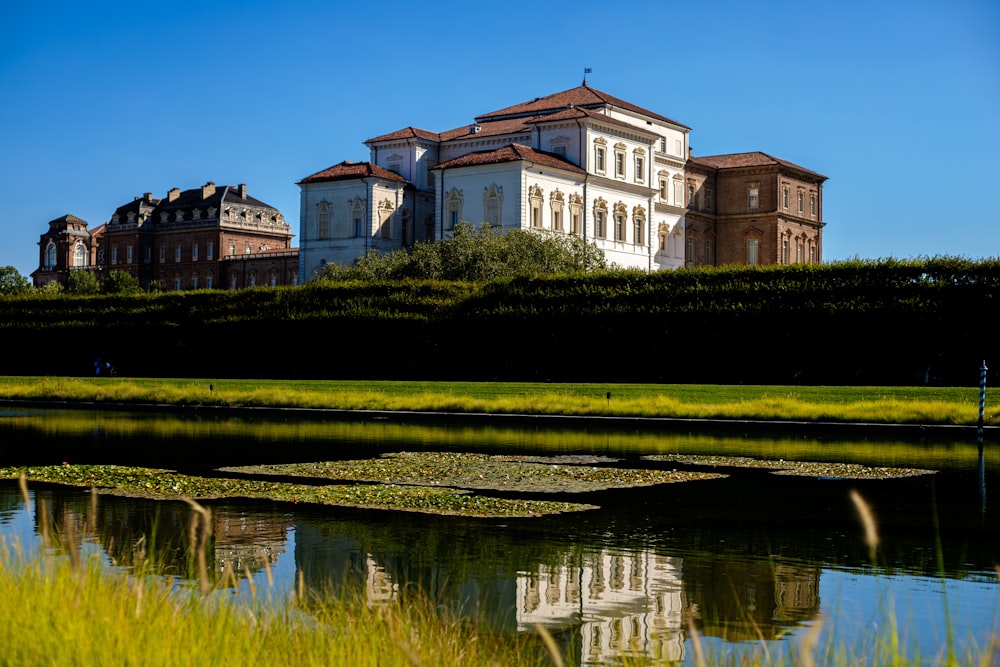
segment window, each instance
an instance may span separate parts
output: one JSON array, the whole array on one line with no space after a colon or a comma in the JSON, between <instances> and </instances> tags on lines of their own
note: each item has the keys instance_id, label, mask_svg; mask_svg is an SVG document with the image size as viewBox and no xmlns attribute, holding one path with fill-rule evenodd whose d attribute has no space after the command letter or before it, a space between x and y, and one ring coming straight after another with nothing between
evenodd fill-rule
<instances>
[{"instance_id":1,"label":"window","mask_svg":"<svg viewBox=\"0 0 1000 667\"><path fill-rule=\"evenodd\" d=\"M802 214L804 211L804 195L802 191L797 192L797 209L799 214Z\"/></svg>"},{"instance_id":2,"label":"window","mask_svg":"<svg viewBox=\"0 0 1000 667\"><path fill-rule=\"evenodd\" d=\"M182 257L182 247L180 243L177 243L175 247L175 262L180 262Z\"/></svg>"},{"instance_id":3,"label":"window","mask_svg":"<svg viewBox=\"0 0 1000 667\"><path fill-rule=\"evenodd\" d=\"M750 265L755 265L759 263L759 239L754 238L746 240L746 263Z\"/></svg>"},{"instance_id":4,"label":"window","mask_svg":"<svg viewBox=\"0 0 1000 667\"><path fill-rule=\"evenodd\" d=\"M707 186L704 190L705 194L705 206L706 210L712 210L713 206L713 190Z\"/></svg>"},{"instance_id":5,"label":"window","mask_svg":"<svg viewBox=\"0 0 1000 667\"><path fill-rule=\"evenodd\" d=\"M175 277L173 287L174 291L180 291L181 289L181 278L179 277Z\"/></svg>"},{"instance_id":6,"label":"window","mask_svg":"<svg viewBox=\"0 0 1000 667\"><path fill-rule=\"evenodd\" d=\"M363 234L363 222L361 217L355 217L353 223L353 234L355 238L360 238Z\"/></svg>"},{"instance_id":7,"label":"window","mask_svg":"<svg viewBox=\"0 0 1000 667\"><path fill-rule=\"evenodd\" d=\"M803 241L800 237L796 242L796 262L801 264L804 260L804 245Z\"/></svg>"},{"instance_id":8,"label":"window","mask_svg":"<svg viewBox=\"0 0 1000 667\"><path fill-rule=\"evenodd\" d=\"M231 243L229 247L229 252L230 256L234 256L236 253L236 247L234 243Z\"/></svg>"},{"instance_id":9,"label":"window","mask_svg":"<svg viewBox=\"0 0 1000 667\"><path fill-rule=\"evenodd\" d=\"M166 253L166 249L165 245L161 245L159 248L159 262L163 264L166 260L165 259Z\"/></svg>"},{"instance_id":10,"label":"window","mask_svg":"<svg viewBox=\"0 0 1000 667\"><path fill-rule=\"evenodd\" d=\"M687 252L686 263L690 264L694 264L695 250L695 241L693 236L688 236L687 241Z\"/></svg>"},{"instance_id":11,"label":"window","mask_svg":"<svg viewBox=\"0 0 1000 667\"><path fill-rule=\"evenodd\" d=\"M192 261L198 261L199 257L199 250L198 243L192 243L192 247L191 251L192 255Z\"/></svg>"},{"instance_id":12,"label":"window","mask_svg":"<svg viewBox=\"0 0 1000 667\"><path fill-rule=\"evenodd\" d=\"M206 260L213 260L214 256L214 241L208 241L206 245Z\"/></svg>"},{"instance_id":13,"label":"window","mask_svg":"<svg viewBox=\"0 0 1000 667\"><path fill-rule=\"evenodd\" d=\"M143 262L147 264L151 263L151 246L144 246L143 251Z\"/></svg>"},{"instance_id":14,"label":"window","mask_svg":"<svg viewBox=\"0 0 1000 667\"><path fill-rule=\"evenodd\" d=\"M117 264L118 258L118 250L117 246L111 248L111 262L113 265Z\"/></svg>"},{"instance_id":15,"label":"window","mask_svg":"<svg viewBox=\"0 0 1000 667\"><path fill-rule=\"evenodd\" d=\"M329 204L325 201L318 204L318 215L317 238L320 239L324 239L329 238L330 232L330 215Z\"/></svg>"},{"instance_id":16,"label":"window","mask_svg":"<svg viewBox=\"0 0 1000 667\"><path fill-rule=\"evenodd\" d=\"M246 244L245 249L245 253L246 255L250 255L252 253L252 249L250 244Z\"/></svg>"},{"instance_id":17,"label":"window","mask_svg":"<svg viewBox=\"0 0 1000 667\"><path fill-rule=\"evenodd\" d=\"M207 289L211 289L214 287L213 274L208 272L205 279L205 286Z\"/></svg>"},{"instance_id":18,"label":"window","mask_svg":"<svg viewBox=\"0 0 1000 667\"><path fill-rule=\"evenodd\" d=\"M705 264L709 265L713 265L713 245L711 236L705 238L704 254Z\"/></svg>"},{"instance_id":19,"label":"window","mask_svg":"<svg viewBox=\"0 0 1000 667\"><path fill-rule=\"evenodd\" d=\"M599 139L597 145L595 145L595 151L594 168L596 173L604 173L606 169L606 150L603 139Z\"/></svg>"},{"instance_id":20,"label":"window","mask_svg":"<svg viewBox=\"0 0 1000 667\"><path fill-rule=\"evenodd\" d=\"M663 255L667 255L668 234L662 231L659 237L659 254Z\"/></svg>"},{"instance_id":21,"label":"window","mask_svg":"<svg viewBox=\"0 0 1000 667\"><path fill-rule=\"evenodd\" d=\"M529 187L530 213L530 224L532 228L539 229L543 227L542 220L543 190L537 185Z\"/></svg>"},{"instance_id":22,"label":"window","mask_svg":"<svg viewBox=\"0 0 1000 667\"><path fill-rule=\"evenodd\" d=\"M625 152L616 148L615 153L615 176L618 178L625 178Z\"/></svg>"},{"instance_id":23,"label":"window","mask_svg":"<svg viewBox=\"0 0 1000 667\"><path fill-rule=\"evenodd\" d=\"M276 270L270 270L268 278L268 284L273 287L278 285L278 275Z\"/></svg>"},{"instance_id":24,"label":"window","mask_svg":"<svg viewBox=\"0 0 1000 667\"><path fill-rule=\"evenodd\" d=\"M236 290L238 286L238 280L237 275L234 274L230 276L229 285L229 290Z\"/></svg>"},{"instance_id":25,"label":"window","mask_svg":"<svg viewBox=\"0 0 1000 667\"><path fill-rule=\"evenodd\" d=\"M810 214L812 217L816 217L816 193L810 193Z\"/></svg>"},{"instance_id":26,"label":"window","mask_svg":"<svg viewBox=\"0 0 1000 667\"><path fill-rule=\"evenodd\" d=\"M57 258L56 247L51 241L46 248L45 257L45 267L50 268L56 266Z\"/></svg>"},{"instance_id":27,"label":"window","mask_svg":"<svg viewBox=\"0 0 1000 667\"><path fill-rule=\"evenodd\" d=\"M191 282L191 289L195 290L198 289L199 283L199 278L197 273L196 273L192 275Z\"/></svg>"},{"instance_id":28,"label":"window","mask_svg":"<svg viewBox=\"0 0 1000 667\"><path fill-rule=\"evenodd\" d=\"M605 239L607 234L606 223L608 210L606 201L599 197L594 204L594 238Z\"/></svg>"},{"instance_id":29,"label":"window","mask_svg":"<svg viewBox=\"0 0 1000 667\"><path fill-rule=\"evenodd\" d=\"M790 264L789 251L789 241L787 237L782 239L782 264Z\"/></svg>"},{"instance_id":30,"label":"window","mask_svg":"<svg viewBox=\"0 0 1000 667\"><path fill-rule=\"evenodd\" d=\"M500 226L502 219L502 212L501 208L502 200L502 186L492 184L484 189L484 200L485 222L492 226Z\"/></svg>"},{"instance_id":31,"label":"window","mask_svg":"<svg viewBox=\"0 0 1000 667\"><path fill-rule=\"evenodd\" d=\"M614 236L614 240L624 242L625 240L625 215L617 214L614 219L615 223Z\"/></svg>"},{"instance_id":32,"label":"window","mask_svg":"<svg viewBox=\"0 0 1000 667\"><path fill-rule=\"evenodd\" d=\"M581 236L583 232L582 227L583 201L581 195L574 193L569 197L570 221L570 232L575 235Z\"/></svg>"},{"instance_id":33,"label":"window","mask_svg":"<svg viewBox=\"0 0 1000 667\"><path fill-rule=\"evenodd\" d=\"M384 199L379 205L378 209L379 231L380 238L384 240L388 240L392 238L392 220L394 211L392 202L388 199Z\"/></svg>"},{"instance_id":34,"label":"window","mask_svg":"<svg viewBox=\"0 0 1000 667\"><path fill-rule=\"evenodd\" d=\"M659 179L659 199L663 202L667 201L667 179Z\"/></svg>"},{"instance_id":35,"label":"window","mask_svg":"<svg viewBox=\"0 0 1000 667\"><path fill-rule=\"evenodd\" d=\"M126 263L130 265L133 261L133 245L127 245L126 250Z\"/></svg>"},{"instance_id":36,"label":"window","mask_svg":"<svg viewBox=\"0 0 1000 667\"><path fill-rule=\"evenodd\" d=\"M665 153L666 153L666 137L661 137L660 140L660 152Z\"/></svg>"},{"instance_id":37,"label":"window","mask_svg":"<svg viewBox=\"0 0 1000 667\"><path fill-rule=\"evenodd\" d=\"M567 147L564 145L553 146L553 152L557 155L564 158L567 156Z\"/></svg>"},{"instance_id":38,"label":"window","mask_svg":"<svg viewBox=\"0 0 1000 667\"><path fill-rule=\"evenodd\" d=\"M642 206L638 206L633 209L633 221L634 231L633 243L637 245L645 245L645 210Z\"/></svg>"},{"instance_id":39,"label":"window","mask_svg":"<svg viewBox=\"0 0 1000 667\"><path fill-rule=\"evenodd\" d=\"M757 211L759 206L759 189L758 185L748 186L747 195L747 206L749 211Z\"/></svg>"},{"instance_id":40,"label":"window","mask_svg":"<svg viewBox=\"0 0 1000 667\"><path fill-rule=\"evenodd\" d=\"M688 197L687 204L689 208L697 208L697 204L695 187L693 183L688 183Z\"/></svg>"},{"instance_id":41,"label":"window","mask_svg":"<svg viewBox=\"0 0 1000 667\"><path fill-rule=\"evenodd\" d=\"M635 175L634 177L636 182L644 182L644 157L638 154L635 158Z\"/></svg>"},{"instance_id":42,"label":"window","mask_svg":"<svg viewBox=\"0 0 1000 667\"><path fill-rule=\"evenodd\" d=\"M815 263L816 261L816 249L814 246L810 246L809 251L809 259L810 263Z\"/></svg>"},{"instance_id":43,"label":"window","mask_svg":"<svg viewBox=\"0 0 1000 667\"><path fill-rule=\"evenodd\" d=\"M79 267L87 266L87 251L84 245L78 243L75 247L73 260L74 266Z\"/></svg>"},{"instance_id":44,"label":"window","mask_svg":"<svg viewBox=\"0 0 1000 667\"><path fill-rule=\"evenodd\" d=\"M247 276L247 283L248 287L255 287L257 279L255 271L250 271Z\"/></svg>"},{"instance_id":45,"label":"window","mask_svg":"<svg viewBox=\"0 0 1000 667\"><path fill-rule=\"evenodd\" d=\"M452 230L456 227L461 219L462 214L463 198L463 192L453 187L447 194L445 201L446 207L446 223L447 229Z\"/></svg>"},{"instance_id":46,"label":"window","mask_svg":"<svg viewBox=\"0 0 1000 667\"><path fill-rule=\"evenodd\" d=\"M554 189L550 197L551 223L553 231L563 232L563 223L564 197L563 193L558 189Z\"/></svg>"},{"instance_id":47,"label":"window","mask_svg":"<svg viewBox=\"0 0 1000 667\"><path fill-rule=\"evenodd\" d=\"M783 209L788 209L789 205L789 187L784 187L782 191L782 205Z\"/></svg>"}]
</instances>

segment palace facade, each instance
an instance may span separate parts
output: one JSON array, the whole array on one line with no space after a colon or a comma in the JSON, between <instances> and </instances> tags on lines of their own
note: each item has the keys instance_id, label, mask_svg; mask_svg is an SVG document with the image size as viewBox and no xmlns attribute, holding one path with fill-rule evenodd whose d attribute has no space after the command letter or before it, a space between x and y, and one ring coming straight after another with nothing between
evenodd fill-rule
<instances>
[{"instance_id":1,"label":"palace facade","mask_svg":"<svg viewBox=\"0 0 1000 667\"><path fill-rule=\"evenodd\" d=\"M577 235L598 245L611 265L654 270L700 265L822 262L822 186L826 176L760 152L700 157L690 154L689 126L592 88L585 83L579 87L477 116L471 124L440 133L409 127L366 140L371 159L366 162L342 162L300 180L300 279L307 280L325 263L347 264L371 250L388 251L411 247L415 242L445 239L460 221L502 228Z\"/></svg>"},{"instance_id":2,"label":"palace facade","mask_svg":"<svg viewBox=\"0 0 1000 667\"><path fill-rule=\"evenodd\" d=\"M259 285L289 285L299 283L298 249L291 247L292 230L278 210L248 195L246 185L218 187L209 181L200 188L189 190L171 189L162 200L146 193L117 208L108 222L90 230L87 222L69 214L52 221L39 241L40 267L31 276L37 287L54 280L64 283L71 271L93 271L101 281L111 271L124 271L136 278L145 290L155 283L166 289L230 288L234 289Z\"/></svg>"}]
</instances>

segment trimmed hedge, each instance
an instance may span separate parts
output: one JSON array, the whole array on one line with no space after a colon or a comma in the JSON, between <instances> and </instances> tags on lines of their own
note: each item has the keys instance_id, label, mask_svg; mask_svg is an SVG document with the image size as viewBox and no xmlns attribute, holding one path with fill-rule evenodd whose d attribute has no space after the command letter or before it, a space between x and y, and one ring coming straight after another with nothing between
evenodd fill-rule
<instances>
[{"instance_id":1,"label":"trimmed hedge","mask_svg":"<svg viewBox=\"0 0 1000 667\"><path fill-rule=\"evenodd\" d=\"M1000 260L935 259L856 261L832 264L680 270L652 274L618 271L480 283L425 281L311 283L302 287L103 296L34 295L0 298L0 340L6 352L0 364L0 375L89 374L95 356L111 359L121 374L157 376L598 381L788 384L976 384L981 361L998 358L994 322L999 321Z\"/></svg>"}]
</instances>

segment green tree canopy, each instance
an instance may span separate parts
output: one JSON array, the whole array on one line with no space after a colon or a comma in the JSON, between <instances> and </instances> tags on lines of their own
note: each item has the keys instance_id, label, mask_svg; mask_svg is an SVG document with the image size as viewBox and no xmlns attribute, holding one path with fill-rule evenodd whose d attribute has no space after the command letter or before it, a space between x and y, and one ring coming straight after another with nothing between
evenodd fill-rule
<instances>
[{"instance_id":1,"label":"green tree canopy","mask_svg":"<svg viewBox=\"0 0 1000 667\"><path fill-rule=\"evenodd\" d=\"M106 294L136 294L142 291L140 284L136 278L126 271L117 270L111 271L101 285L101 291Z\"/></svg>"},{"instance_id":2,"label":"green tree canopy","mask_svg":"<svg viewBox=\"0 0 1000 667\"><path fill-rule=\"evenodd\" d=\"M31 288L31 282L18 271L15 267L9 265L0 268L0 294L10 295L27 293Z\"/></svg>"},{"instance_id":3,"label":"green tree canopy","mask_svg":"<svg viewBox=\"0 0 1000 667\"><path fill-rule=\"evenodd\" d=\"M602 252L594 245L577 236L516 229L505 232L485 224L478 229L467 223L459 223L450 238L437 242L416 243L410 251L399 250L384 254L373 250L347 267L328 263L318 271L315 280L375 279L386 280L405 278L484 281L530 276L592 272L607 266Z\"/></svg>"},{"instance_id":4,"label":"green tree canopy","mask_svg":"<svg viewBox=\"0 0 1000 667\"><path fill-rule=\"evenodd\" d=\"M99 292L100 287L95 274L91 271L87 270L76 270L70 272L66 280L65 287L65 291L72 294L95 294Z\"/></svg>"}]
</instances>

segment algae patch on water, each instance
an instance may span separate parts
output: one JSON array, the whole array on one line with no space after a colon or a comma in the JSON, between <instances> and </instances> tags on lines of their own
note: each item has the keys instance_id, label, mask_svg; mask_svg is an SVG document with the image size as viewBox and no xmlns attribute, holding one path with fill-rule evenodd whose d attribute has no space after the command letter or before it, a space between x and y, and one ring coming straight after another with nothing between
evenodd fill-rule
<instances>
[{"instance_id":1,"label":"algae patch on water","mask_svg":"<svg viewBox=\"0 0 1000 667\"><path fill-rule=\"evenodd\" d=\"M63 465L14 468L0 468L0 479L18 479L23 474L28 481L54 483L90 488L112 495L158 499L182 499L247 498L359 508L405 511L484 518L493 517L531 517L594 509L594 505L575 503L503 498L477 495L462 489L390 484L298 484L252 479L211 478L183 475L174 471L107 465Z\"/></svg>"},{"instance_id":2,"label":"algae patch on water","mask_svg":"<svg viewBox=\"0 0 1000 667\"><path fill-rule=\"evenodd\" d=\"M756 459L748 457L688 455L673 454L669 455L644 455L643 460L676 463L700 466L769 469L778 475L802 476L829 479L889 479L934 474L936 471L924 469L871 466L859 464L831 462L811 462L780 460Z\"/></svg>"},{"instance_id":3,"label":"algae patch on water","mask_svg":"<svg viewBox=\"0 0 1000 667\"><path fill-rule=\"evenodd\" d=\"M591 456L529 456L442 452L398 452L384 455L374 459L234 467L221 470L256 475L276 475L346 481L409 485L421 487L453 487L463 489L536 493L578 493L725 477L717 473L636 469L612 466L616 459Z\"/></svg>"}]
</instances>

